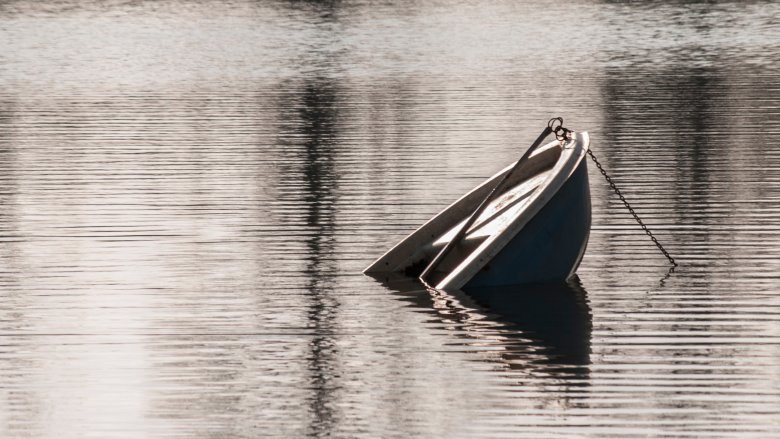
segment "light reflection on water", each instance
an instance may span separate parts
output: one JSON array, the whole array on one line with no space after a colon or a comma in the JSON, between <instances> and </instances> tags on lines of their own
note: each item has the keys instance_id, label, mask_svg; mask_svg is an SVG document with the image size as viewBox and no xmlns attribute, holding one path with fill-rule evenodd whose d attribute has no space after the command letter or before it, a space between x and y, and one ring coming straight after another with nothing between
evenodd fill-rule
<instances>
[{"instance_id":1,"label":"light reflection on water","mask_svg":"<svg viewBox=\"0 0 780 439\"><path fill-rule=\"evenodd\" d=\"M779 434L780 380L780 174L777 52L779 7L773 2L394 2L148 2L108 3L11 1L0 4L0 434L5 437L557 437L769 437ZM359 274L370 261L448 203L517 156L555 114L573 128L591 131L594 150L634 205L682 266L670 277L665 262L591 167L594 226L578 279L572 285L481 297L429 293L414 285L384 285Z\"/></svg>"}]
</instances>

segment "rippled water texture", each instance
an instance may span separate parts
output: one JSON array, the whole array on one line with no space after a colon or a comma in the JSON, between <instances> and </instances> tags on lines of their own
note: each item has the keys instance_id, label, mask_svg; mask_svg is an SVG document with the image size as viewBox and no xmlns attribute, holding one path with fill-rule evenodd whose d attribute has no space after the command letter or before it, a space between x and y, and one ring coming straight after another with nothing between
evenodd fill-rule
<instances>
[{"instance_id":1,"label":"rippled water texture","mask_svg":"<svg viewBox=\"0 0 780 439\"><path fill-rule=\"evenodd\" d=\"M0 436L45 438L342 437L530 437L780 437L780 5L770 1L563 2L541 1L256 2L244 1L8 1L0 6ZM570 127L591 132L593 148L643 218L682 265L673 273L591 164L593 231L578 279L560 288L517 290L477 297L430 293L414 285L384 285L360 273L367 264L433 214L522 153L552 116L563 116Z\"/></svg>"}]
</instances>

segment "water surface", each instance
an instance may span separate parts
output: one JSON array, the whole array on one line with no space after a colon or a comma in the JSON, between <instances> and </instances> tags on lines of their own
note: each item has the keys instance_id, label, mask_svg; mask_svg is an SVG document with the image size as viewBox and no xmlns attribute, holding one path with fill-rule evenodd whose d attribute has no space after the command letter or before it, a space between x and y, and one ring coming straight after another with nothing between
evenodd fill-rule
<instances>
[{"instance_id":1,"label":"water surface","mask_svg":"<svg viewBox=\"0 0 780 439\"><path fill-rule=\"evenodd\" d=\"M112 438L271 437L771 437L780 435L780 91L780 8L775 2L677 2L543 1L257 2L253 1L135 2L9 1L0 4L0 430L2 437ZM552 116L563 116L570 128L590 131L593 149L639 213L681 265L674 274L591 165L593 231L578 279L561 288L477 298L430 293L414 285L384 285L359 273L374 258L456 198L521 154Z\"/></svg>"}]
</instances>

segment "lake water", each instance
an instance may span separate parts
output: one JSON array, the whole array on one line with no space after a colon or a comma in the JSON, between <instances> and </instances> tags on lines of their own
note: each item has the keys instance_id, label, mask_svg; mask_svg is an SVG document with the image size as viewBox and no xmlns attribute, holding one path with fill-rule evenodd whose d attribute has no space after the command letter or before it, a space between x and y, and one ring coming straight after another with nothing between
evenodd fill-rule
<instances>
[{"instance_id":1,"label":"lake water","mask_svg":"<svg viewBox=\"0 0 780 439\"><path fill-rule=\"evenodd\" d=\"M0 4L0 436L43 438L137 438L342 437L347 438L780 437L780 5L770 1L434 1L62 1L5 1ZM594 228L578 277L568 286L479 299L426 291L416 285L384 285L360 273L373 259L460 195L519 156L553 116L564 116L567 127L590 132L594 151L647 224L681 265L673 272L590 163Z\"/></svg>"}]
</instances>

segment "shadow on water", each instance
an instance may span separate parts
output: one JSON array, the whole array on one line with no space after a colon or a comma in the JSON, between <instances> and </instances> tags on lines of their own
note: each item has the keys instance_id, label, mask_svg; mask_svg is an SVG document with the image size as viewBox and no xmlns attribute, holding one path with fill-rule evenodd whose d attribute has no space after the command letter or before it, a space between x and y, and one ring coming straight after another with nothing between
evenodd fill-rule
<instances>
[{"instance_id":1,"label":"shadow on water","mask_svg":"<svg viewBox=\"0 0 780 439\"><path fill-rule=\"evenodd\" d=\"M501 353L498 357L491 357L509 369L528 374L543 374L585 385L589 376L592 326L592 316L586 292L577 276L565 283L483 288L476 290L447 292L434 290L422 291L420 285L412 281L393 281L384 284L421 309L434 309L438 318L437 324L458 331L457 336L466 340L468 345L479 346L492 345Z\"/></svg>"}]
</instances>

